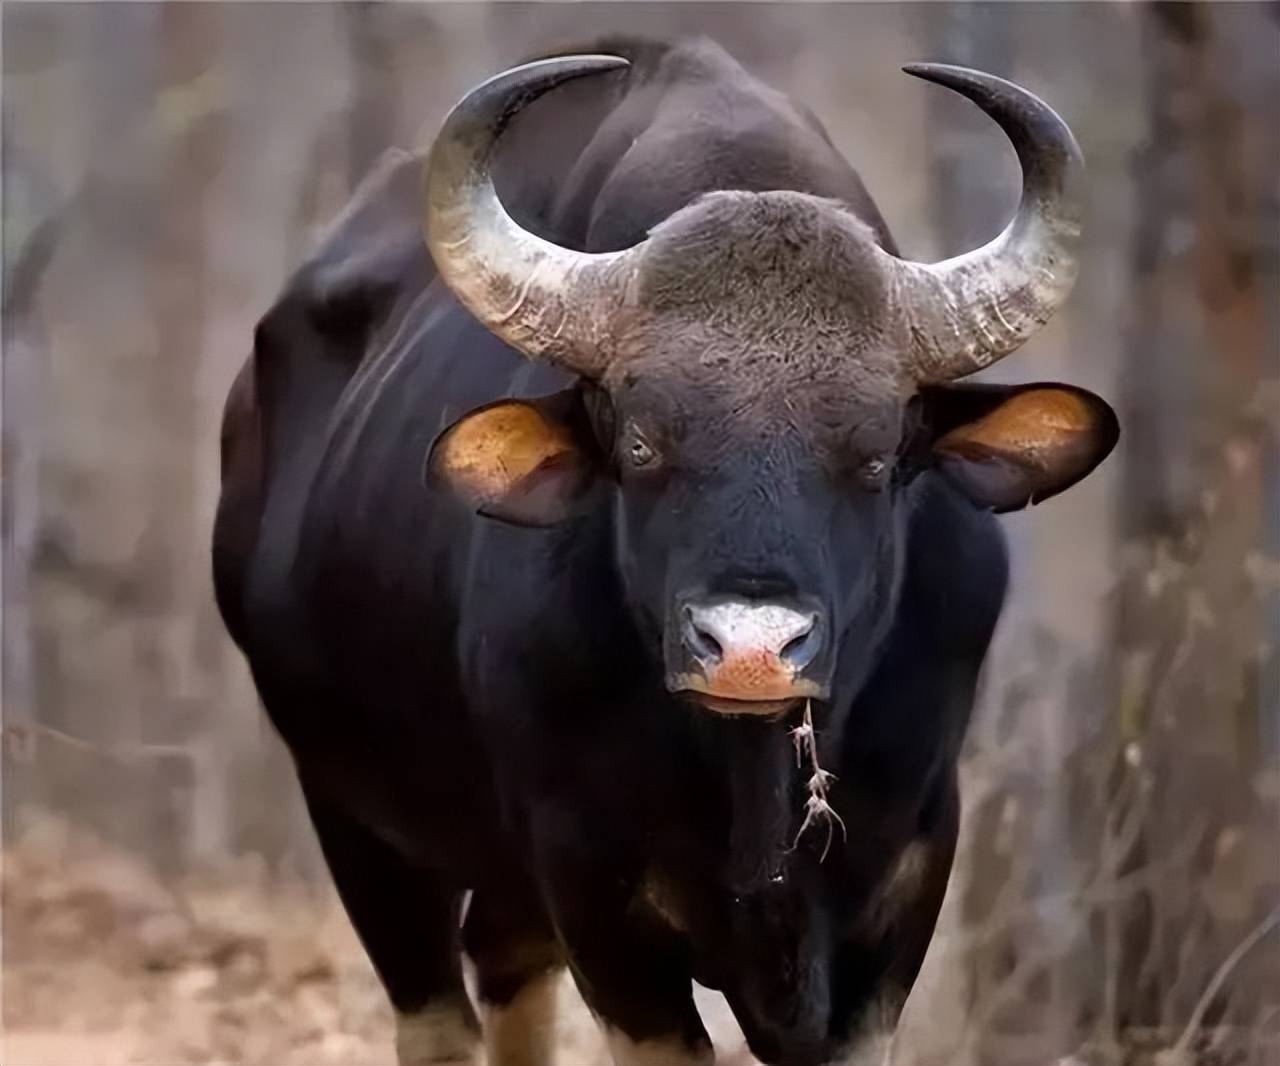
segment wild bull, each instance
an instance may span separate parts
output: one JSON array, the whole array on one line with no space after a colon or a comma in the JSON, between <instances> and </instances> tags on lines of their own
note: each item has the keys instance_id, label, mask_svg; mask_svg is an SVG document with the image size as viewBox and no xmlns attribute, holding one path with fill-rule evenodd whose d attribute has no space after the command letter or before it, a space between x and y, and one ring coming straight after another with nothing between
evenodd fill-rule
<instances>
[{"instance_id":1,"label":"wild bull","mask_svg":"<svg viewBox=\"0 0 1280 1066\"><path fill-rule=\"evenodd\" d=\"M1033 94L990 75L934 64L905 69L968 96L1006 131L1022 163L1023 193L1014 221L986 247L933 266L902 259L875 205L816 119L708 43L612 43L612 55L547 58L498 75L470 93L449 116L426 161L400 153L385 160L266 316L227 405L213 560L219 605L275 725L287 742L335 884L397 1011L400 1062L469 1062L482 1042L492 1064L547 1064L552 980L567 963L619 1066L710 1063L712 1050L690 993L692 980L723 991L755 1054L767 1064L813 1066L863 1054L895 1021L931 938L957 841L957 757L1006 585L1006 550L994 514L1042 501L1084 477L1116 443L1117 421L1102 399L1069 385L951 385L1014 351L1063 303L1075 275L1082 159L1066 124ZM463 986L461 952L474 962L479 1017Z\"/></svg>"}]
</instances>

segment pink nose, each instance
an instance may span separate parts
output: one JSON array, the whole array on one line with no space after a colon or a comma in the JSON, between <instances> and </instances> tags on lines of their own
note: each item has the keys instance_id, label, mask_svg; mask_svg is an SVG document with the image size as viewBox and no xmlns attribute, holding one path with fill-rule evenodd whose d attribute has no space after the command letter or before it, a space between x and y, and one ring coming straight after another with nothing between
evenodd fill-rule
<instances>
[{"instance_id":1,"label":"pink nose","mask_svg":"<svg viewBox=\"0 0 1280 1066\"><path fill-rule=\"evenodd\" d=\"M707 694L742 700L782 700L803 694L797 690L797 675L815 658L820 648L816 613L803 613L779 604L729 601L712 605L690 604L684 611L683 637L686 647L701 669Z\"/></svg>"}]
</instances>

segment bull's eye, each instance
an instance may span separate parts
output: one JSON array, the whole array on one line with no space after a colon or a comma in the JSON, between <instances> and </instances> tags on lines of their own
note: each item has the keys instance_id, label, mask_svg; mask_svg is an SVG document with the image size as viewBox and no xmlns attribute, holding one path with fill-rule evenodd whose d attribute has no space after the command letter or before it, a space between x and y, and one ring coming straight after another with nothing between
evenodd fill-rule
<instances>
[{"instance_id":1,"label":"bull's eye","mask_svg":"<svg viewBox=\"0 0 1280 1066\"><path fill-rule=\"evenodd\" d=\"M655 458L655 454L652 448L642 438L635 436L631 440L626 449L626 455L630 464L635 467L644 467L652 463Z\"/></svg>"}]
</instances>

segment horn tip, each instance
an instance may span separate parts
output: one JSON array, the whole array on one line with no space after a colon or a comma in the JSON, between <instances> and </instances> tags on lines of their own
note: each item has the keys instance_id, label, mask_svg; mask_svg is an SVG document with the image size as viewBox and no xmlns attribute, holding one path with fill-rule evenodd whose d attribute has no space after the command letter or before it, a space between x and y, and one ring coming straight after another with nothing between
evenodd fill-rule
<instances>
[{"instance_id":1,"label":"horn tip","mask_svg":"<svg viewBox=\"0 0 1280 1066\"><path fill-rule=\"evenodd\" d=\"M467 104L477 107L493 106L495 100L512 91L523 89L532 96L540 95L563 82L584 76L602 74L630 67L630 61L620 56L604 54L570 54L539 59L505 70L490 77L468 93L454 110L461 113Z\"/></svg>"},{"instance_id":2,"label":"horn tip","mask_svg":"<svg viewBox=\"0 0 1280 1066\"><path fill-rule=\"evenodd\" d=\"M980 80L995 82L1003 81L992 75L984 75L970 68L952 64L933 62L912 62L902 66L902 71L913 77L952 88L975 84Z\"/></svg>"},{"instance_id":3,"label":"horn tip","mask_svg":"<svg viewBox=\"0 0 1280 1066\"><path fill-rule=\"evenodd\" d=\"M915 61L904 64L901 68L903 72L916 77L927 77L935 71L959 70L963 69L953 65L931 61Z\"/></svg>"}]
</instances>

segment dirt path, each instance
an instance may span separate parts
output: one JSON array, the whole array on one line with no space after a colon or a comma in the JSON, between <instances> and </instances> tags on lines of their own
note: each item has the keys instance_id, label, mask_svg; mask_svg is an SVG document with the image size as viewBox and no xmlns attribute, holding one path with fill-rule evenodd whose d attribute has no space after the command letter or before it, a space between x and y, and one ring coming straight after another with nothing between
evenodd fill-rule
<instances>
[{"instance_id":1,"label":"dirt path","mask_svg":"<svg viewBox=\"0 0 1280 1066\"><path fill-rule=\"evenodd\" d=\"M41 820L8 844L3 857L3 1037L0 1060L5 1066L178 1066L182 1064L260 1064L264 1066L358 1066L393 1063L391 1013L371 968L331 890L269 882L261 866L248 861L190 877L176 890L163 884L139 864L54 820ZM561 993L561 1061L564 1066L604 1066L606 1060L593 1023L568 980ZM701 1005L726 1062L750 1063L722 1000L708 993Z\"/></svg>"},{"instance_id":2,"label":"dirt path","mask_svg":"<svg viewBox=\"0 0 1280 1066\"><path fill-rule=\"evenodd\" d=\"M268 877L262 863L245 860L190 874L176 887L164 884L142 864L57 820L42 817L5 841L0 872L2 935L0 1062L4 1066L190 1066L195 1063L258 1066L394 1066L391 1010L331 888ZM954 1008L957 965L941 949L940 935L906 1011L894 1056L896 1066L957 1066ZM1050 1060L1054 1066L1260 1066L1274 1061L1275 1042L1260 1035L1245 1049L1214 1037L1218 1050L1176 1059L1161 1056L1159 1040L1143 1052ZM608 1066L594 1023L567 978L560 996L558 1066ZM717 1066L753 1066L723 998L700 989L698 1006L718 1048ZM987 1057L982 1066L1029 1062L1023 1053Z\"/></svg>"}]
</instances>

